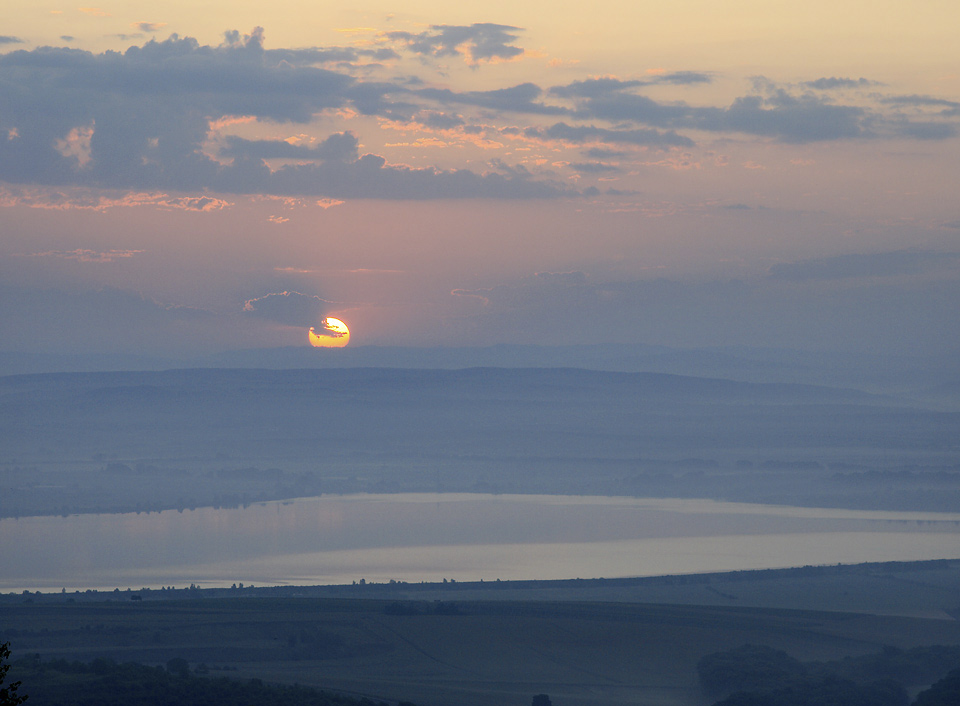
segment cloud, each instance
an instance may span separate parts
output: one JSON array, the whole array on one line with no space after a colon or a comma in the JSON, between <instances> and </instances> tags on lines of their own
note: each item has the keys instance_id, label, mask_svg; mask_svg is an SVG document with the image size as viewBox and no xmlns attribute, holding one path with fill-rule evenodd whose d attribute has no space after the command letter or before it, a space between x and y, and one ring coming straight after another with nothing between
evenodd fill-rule
<instances>
[{"instance_id":1,"label":"cloud","mask_svg":"<svg viewBox=\"0 0 960 706\"><path fill-rule=\"evenodd\" d=\"M359 140L350 132L333 134L317 145L293 144L283 140L248 140L237 137L227 137L226 147L220 151L221 155L233 158L255 159L266 159L279 158L342 162L353 162L359 158L358 148Z\"/></svg>"},{"instance_id":2,"label":"cloud","mask_svg":"<svg viewBox=\"0 0 960 706\"><path fill-rule=\"evenodd\" d=\"M651 83L663 83L677 85L689 85L714 82L711 74L703 72L687 71L678 71L659 75Z\"/></svg>"},{"instance_id":3,"label":"cloud","mask_svg":"<svg viewBox=\"0 0 960 706\"><path fill-rule=\"evenodd\" d=\"M119 260L131 258L146 251L142 250L119 250L97 251L86 249L77 249L71 251L55 250L33 253L27 253L19 256L32 257L51 257L87 263L111 263Z\"/></svg>"},{"instance_id":4,"label":"cloud","mask_svg":"<svg viewBox=\"0 0 960 706\"><path fill-rule=\"evenodd\" d=\"M576 171L586 173L598 173L617 172L622 170L618 166L599 162L589 162L585 163L570 163L569 166Z\"/></svg>"},{"instance_id":5,"label":"cloud","mask_svg":"<svg viewBox=\"0 0 960 706\"><path fill-rule=\"evenodd\" d=\"M807 96L793 96L784 91L778 91L771 97L749 96L736 99L727 110L696 110L689 119L701 129L733 131L757 135L774 137L786 142L801 143L869 136L865 109L854 106L838 106Z\"/></svg>"},{"instance_id":6,"label":"cloud","mask_svg":"<svg viewBox=\"0 0 960 706\"><path fill-rule=\"evenodd\" d=\"M957 134L953 125L910 120L901 116L886 115L864 105L840 105L827 98L809 93L795 94L764 79L755 80L756 93L736 98L728 107L694 106L682 101L666 103L638 93L636 89L649 85L649 81L620 79L607 77L581 80L550 88L548 94L573 101L573 115L578 118L640 124L660 129L705 131L716 133L738 133L771 138L788 143L800 143L857 138L906 137L917 139L947 139ZM960 106L950 101L924 100L920 97L903 97L898 100L883 99L879 102L915 105L944 105L947 114ZM819 79L811 83L825 88L848 79Z\"/></svg>"},{"instance_id":7,"label":"cloud","mask_svg":"<svg viewBox=\"0 0 960 706\"><path fill-rule=\"evenodd\" d=\"M669 73L658 74L648 79L633 79L625 80L613 77L602 77L577 80L565 85L551 87L549 92L554 95L567 98L597 98L635 88L661 84L682 85L690 85L706 83L712 83L713 79L710 74L702 72L681 71Z\"/></svg>"},{"instance_id":8,"label":"cloud","mask_svg":"<svg viewBox=\"0 0 960 706\"><path fill-rule=\"evenodd\" d=\"M601 77L574 81L564 86L553 86L548 92L557 96L567 98L594 98L605 96L631 88L648 85L648 81L632 80L625 80L609 77Z\"/></svg>"},{"instance_id":9,"label":"cloud","mask_svg":"<svg viewBox=\"0 0 960 706\"><path fill-rule=\"evenodd\" d=\"M563 115L572 112L567 108L542 103L537 100L544 93L540 87L532 83L524 83L512 87L487 91L457 92L448 89L426 88L415 91L416 95L442 103L454 103L477 106L501 111L545 115Z\"/></svg>"},{"instance_id":10,"label":"cloud","mask_svg":"<svg viewBox=\"0 0 960 706\"><path fill-rule=\"evenodd\" d=\"M157 23L155 22L136 22L131 24L131 27L145 33L153 33L157 32L168 24L164 22Z\"/></svg>"},{"instance_id":11,"label":"cloud","mask_svg":"<svg viewBox=\"0 0 960 706\"><path fill-rule=\"evenodd\" d=\"M921 95L914 94L912 95L904 95L880 97L880 102L891 104L922 106L944 106L954 108L960 106L960 102Z\"/></svg>"},{"instance_id":12,"label":"cloud","mask_svg":"<svg viewBox=\"0 0 960 706\"><path fill-rule=\"evenodd\" d=\"M77 159L77 167L82 168L87 167L91 161L91 141L94 130L94 124L86 126L74 127L65 137L55 140L55 149L64 157Z\"/></svg>"},{"instance_id":13,"label":"cloud","mask_svg":"<svg viewBox=\"0 0 960 706\"><path fill-rule=\"evenodd\" d=\"M595 159L615 158L628 156L628 152L621 150L614 150L603 148L598 148L594 147L583 151L584 156Z\"/></svg>"},{"instance_id":14,"label":"cloud","mask_svg":"<svg viewBox=\"0 0 960 706\"><path fill-rule=\"evenodd\" d=\"M801 85L818 90L830 90L852 88L863 88L878 85L878 83L862 77L858 79L831 77L823 77L815 80L803 82Z\"/></svg>"},{"instance_id":15,"label":"cloud","mask_svg":"<svg viewBox=\"0 0 960 706\"><path fill-rule=\"evenodd\" d=\"M589 78L545 90L531 81L489 90L457 91L402 79L366 80L359 63L397 55L391 47L267 49L261 27L247 33L227 31L221 44L211 47L175 34L160 42L154 39L121 52L94 53L66 47L43 47L0 54L0 106L0 134L17 138L0 141L0 180L8 183L165 193L273 194L327 199L546 198L578 195L575 187L520 171L493 173L390 163L385 155L359 153L361 137L344 127L316 144L254 138L258 124L315 125L319 116L344 121L361 116L471 134L482 132L530 140L590 146L631 145L665 148L694 146L690 132L752 135L790 143L873 138L944 140L957 135L957 126L943 117L960 106L915 96L872 106L839 104L811 91L801 94L758 80L755 94L740 97L727 107L658 101L641 93L653 84L696 85L712 81L708 73L689 71L663 73L645 79ZM440 57L469 51L474 61L513 57L522 50L511 43L520 29L504 25L479 24L466 26L440 25L398 41ZM483 127L466 125L464 117L446 108L451 105L470 106L482 114ZM901 115L909 107L943 109L938 117ZM250 121L243 138L230 133L230 120ZM550 115L563 121L538 126L533 120ZM518 125L496 125L506 113Z\"/></svg>"},{"instance_id":16,"label":"cloud","mask_svg":"<svg viewBox=\"0 0 960 706\"><path fill-rule=\"evenodd\" d=\"M0 68L6 79L0 86L0 104L7 106L0 128L17 129L19 139L0 141L0 180L21 184L66 185L146 191L198 191L314 196L328 198L546 198L576 194L570 186L494 174L389 165L381 155L357 155L357 139L350 131L333 134L316 147L288 145L279 141L224 139L224 148L234 161L223 165L203 152L214 126L228 116L245 116L256 121L306 123L325 110L352 108L369 115L414 114L421 109L387 97L410 94L408 88L379 83L363 83L349 75L315 66L322 57L312 50L265 51L262 29L257 28L247 35L228 31L221 46L201 46L195 40L174 35L163 41L152 40L119 53L96 54L75 49L46 47L0 55ZM540 89L523 87L467 95L462 99L502 109L528 100ZM307 160L306 164L287 165L272 171L263 160L276 157Z\"/></svg>"},{"instance_id":17,"label":"cloud","mask_svg":"<svg viewBox=\"0 0 960 706\"><path fill-rule=\"evenodd\" d=\"M412 199L490 198L497 199L551 198L580 195L573 187L559 182L536 178L526 170L514 169L506 175L494 172L480 174L466 169L442 170L430 167L418 168L402 165L389 165L381 155L365 154L352 161L324 161L289 164L272 171L259 159L237 159L232 167L223 169L214 184L216 190L233 193L285 194L302 196L321 195L327 197L317 202L334 203L338 200L355 198ZM265 154L279 155L287 149L272 141L266 144L255 142L251 147ZM309 157L311 153L305 149L291 149L298 156ZM234 142L241 150L245 143Z\"/></svg>"},{"instance_id":18,"label":"cloud","mask_svg":"<svg viewBox=\"0 0 960 706\"><path fill-rule=\"evenodd\" d=\"M0 68L7 78L0 87L0 103L11 107L2 118L18 129L21 139L0 146L0 178L13 183L80 184L102 187L187 190L215 186L219 166L199 151L209 131L209 116L246 115L281 121L306 122L319 110L346 105L348 89L355 83L351 77L314 67L275 66L265 59L260 34L256 32L218 47L202 47L194 40L173 35L162 43L153 40L120 54L112 52L100 54L65 48L44 47L0 56ZM71 145L71 134L77 146L68 157L57 145ZM75 168L82 155L86 160L82 174ZM89 137L89 153L83 151L83 139Z\"/></svg>"},{"instance_id":19,"label":"cloud","mask_svg":"<svg viewBox=\"0 0 960 706\"><path fill-rule=\"evenodd\" d=\"M419 55L437 58L460 56L473 66L486 62L514 59L524 54L524 49L514 45L521 28L511 26L488 23L477 23L470 25L432 25L429 30L418 33L399 31L385 32L384 37L404 44L407 50Z\"/></svg>"},{"instance_id":20,"label":"cloud","mask_svg":"<svg viewBox=\"0 0 960 706\"><path fill-rule=\"evenodd\" d=\"M561 122L546 128L528 128L522 132L528 138L551 140L558 140L571 143L580 144L587 142L601 142L666 147L691 147L695 143L689 138L672 131L662 131L651 129L610 129L589 125L573 126Z\"/></svg>"},{"instance_id":21,"label":"cloud","mask_svg":"<svg viewBox=\"0 0 960 706\"><path fill-rule=\"evenodd\" d=\"M396 51L388 47L376 47L372 48L356 47L326 47L322 48L303 48L293 49L281 48L264 50L264 56L270 61L278 64L282 62L294 66L312 66L326 64L331 64L346 67L363 62L383 62L401 58Z\"/></svg>"},{"instance_id":22,"label":"cloud","mask_svg":"<svg viewBox=\"0 0 960 706\"><path fill-rule=\"evenodd\" d=\"M914 94L915 95L884 96L878 98L879 102L883 104L914 108L920 110L927 108L941 108L935 113L927 113L928 115L933 114L943 117L955 117L960 116L960 102L951 100L942 99L934 97Z\"/></svg>"},{"instance_id":23,"label":"cloud","mask_svg":"<svg viewBox=\"0 0 960 706\"><path fill-rule=\"evenodd\" d=\"M5 35L0 35L0 45L11 44L17 44L24 43L24 40L20 38L15 36Z\"/></svg>"},{"instance_id":24,"label":"cloud","mask_svg":"<svg viewBox=\"0 0 960 706\"><path fill-rule=\"evenodd\" d=\"M165 195L160 195L155 198L146 199L136 205L154 205L169 209L207 212L221 210L234 205L222 199L208 196L187 196L173 197Z\"/></svg>"},{"instance_id":25,"label":"cloud","mask_svg":"<svg viewBox=\"0 0 960 706\"><path fill-rule=\"evenodd\" d=\"M928 251L900 251L870 254L851 254L776 265L770 268L769 275L772 279L796 282L810 280L835 280L851 278L876 277L886 277L912 275L945 267L956 267L960 262L960 254Z\"/></svg>"},{"instance_id":26,"label":"cloud","mask_svg":"<svg viewBox=\"0 0 960 706\"><path fill-rule=\"evenodd\" d=\"M854 106L838 106L811 96L794 96L783 90L778 90L767 96L753 95L738 98L727 108L697 107L682 103L662 103L648 97L625 91L631 82L606 81L574 86L571 94L579 97L577 115L613 121L630 121L664 129L693 129L714 132L736 132L777 138L783 141L799 143L868 136L866 109Z\"/></svg>"},{"instance_id":27,"label":"cloud","mask_svg":"<svg viewBox=\"0 0 960 706\"><path fill-rule=\"evenodd\" d=\"M243 310L245 315L267 319L275 322L293 326L306 327L316 326L325 316L335 303L314 295L308 295L293 291L284 291L276 293L271 293L246 301Z\"/></svg>"},{"instance_id":28,"label":"cloud","mask_svg":"<svg viewBox=\"0 0 960 706\"><path fill-rule=\"evenodd\" d=\"M116 208L124 208L150 206L166 210L178 210L208 212L230 208L233 204L222 199L203 195L198 196L186 195L177 196L164 193L129 192L123 193L114 193L82 188L72 188L65 190L45 188L27 188L12 186L0 187L0 207L13 207L20 206L49 210L69 210L73 209L102 212Z\"/></svg>"},{"instance_id":29,"label":"cloud","mask_svg":"<svg viewBox=\"0 0 960 706\"><path fill-rule=\"evenodd\" d=\"M908 121L903 121L902 123L892 125L896 135L912 139L929 140L942 140L954 137L958 134L958 129L956 125L943 123Z\"/></svg>"},{"instance_id":30,"label":"cloud","mask_svg":"<svg viewBox=\"0 0 960 706\"><path fill-rule=\"evenodd\" d=\"M448 130L463 126L465 122L461 116L438 111L425 110L420 112L413 116L413 120L429 128L440 130Z\"/></svg>"}]
</instances>

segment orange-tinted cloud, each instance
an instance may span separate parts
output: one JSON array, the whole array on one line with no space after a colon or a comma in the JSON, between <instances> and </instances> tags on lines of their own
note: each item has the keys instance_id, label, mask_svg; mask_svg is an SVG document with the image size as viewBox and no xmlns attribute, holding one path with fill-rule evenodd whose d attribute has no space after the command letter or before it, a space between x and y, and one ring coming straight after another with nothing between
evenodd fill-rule
<instances>
[{"instance_id":1,"label":"orange-tinted cloud","mask_svg":"<svg viewBox=\"0 0 960 706\"><path fill-rule=\"evenodd\" d=\"M64 191L42 188L0 187L0 207L24 206L30 208L53 210L69 210L73 209L103 212L113 208L147 207L151 206L167 210L181 210L206 212L221 210L231 207L232 203L219 198L207 196L175 196L163 193L152 193L134 192L113 196L89 189L72 189Z\"/></svg>"}]
</instances>

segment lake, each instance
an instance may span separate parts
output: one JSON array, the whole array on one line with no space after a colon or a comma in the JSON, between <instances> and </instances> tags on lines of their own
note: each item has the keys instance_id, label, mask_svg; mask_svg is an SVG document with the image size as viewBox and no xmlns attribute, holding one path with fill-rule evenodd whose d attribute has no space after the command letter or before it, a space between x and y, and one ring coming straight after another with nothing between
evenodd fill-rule
<instances>
[{"instance_id":1,"label":"lake","mask_svg":"<svg viewBox=\"0 0 960 706\"><path fill-rule=\"evenodd\" d=\"M14 592L183 586L222 587L238 582L256 585L303 585L398 581L595 578L624 577L878 561L960 558L960 513L881 512L758 505L702 500L580 496L452 494L360 494L257 503L245 507L140 513L33 517L0 520L0 592Z\"/></svg>"}]
</instances>

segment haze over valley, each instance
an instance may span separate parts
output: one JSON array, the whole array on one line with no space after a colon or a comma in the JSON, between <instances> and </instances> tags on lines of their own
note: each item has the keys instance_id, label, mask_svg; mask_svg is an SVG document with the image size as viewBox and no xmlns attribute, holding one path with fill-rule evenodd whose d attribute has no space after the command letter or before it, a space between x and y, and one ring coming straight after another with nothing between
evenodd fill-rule
<instances>
[{"instance_id":1,"label":"haze over valley","mask_svg":"<svg viewBox=\"0 0 960 706\"><path fill-rule=\"evenodd\" d=\"M351 369L278 370L204 369L157 372L85 373L0 378L3 493L1 516L144 510L238 504L327 493L432 491L689 497L793 505L879 509L954 511L960 506L960 412L935 404L849 389L787 383L752 383L651 373L622 373L566 368L475 368L456 370Z\"/></svg>"}]
</instances>

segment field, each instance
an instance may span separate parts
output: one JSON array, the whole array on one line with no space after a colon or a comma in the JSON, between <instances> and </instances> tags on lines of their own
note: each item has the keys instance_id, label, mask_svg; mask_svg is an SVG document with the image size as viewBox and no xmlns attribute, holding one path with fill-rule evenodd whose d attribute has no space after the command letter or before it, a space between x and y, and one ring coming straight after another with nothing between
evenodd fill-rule
<instances>
[{"instance_id":1,"label":"field","mask_svg":"<svg viewBox=\"0 0 960 706\"><path fill-rule=\"evenodd\" d=\"M177 656L210 674L316 686L393 701L408 700L423 706L528 704L533 694L548 693L557 706L640 704L704 705L713 702L699 688L695 665L706 654L750 644L770 645L804 661L827 660L878 652L885 646L960 645L960 565L941 562L930 565L879 565L808 572L766 572L690 577L630 584L623 582L557 582L495 586L370 586L315 589L328 595L275 596L277 589L222 591L209 590L1 597L0 614L4 640L12 641L15 659L30 654L88 661L98 657L160 665ZM791 602L791 593L816 594L817 611L754 606L750 604ZM575 599L578 589L583 597L618 590L621 602ZM670 595L682 600L712 596L713 605L668 604ZM862 612L854 613L830 608L848 605L857 592ZM545 590L570 600L542 600ZM645 593L667 599L659 603L644 602Z\"/></svg>"}]
</instances>

